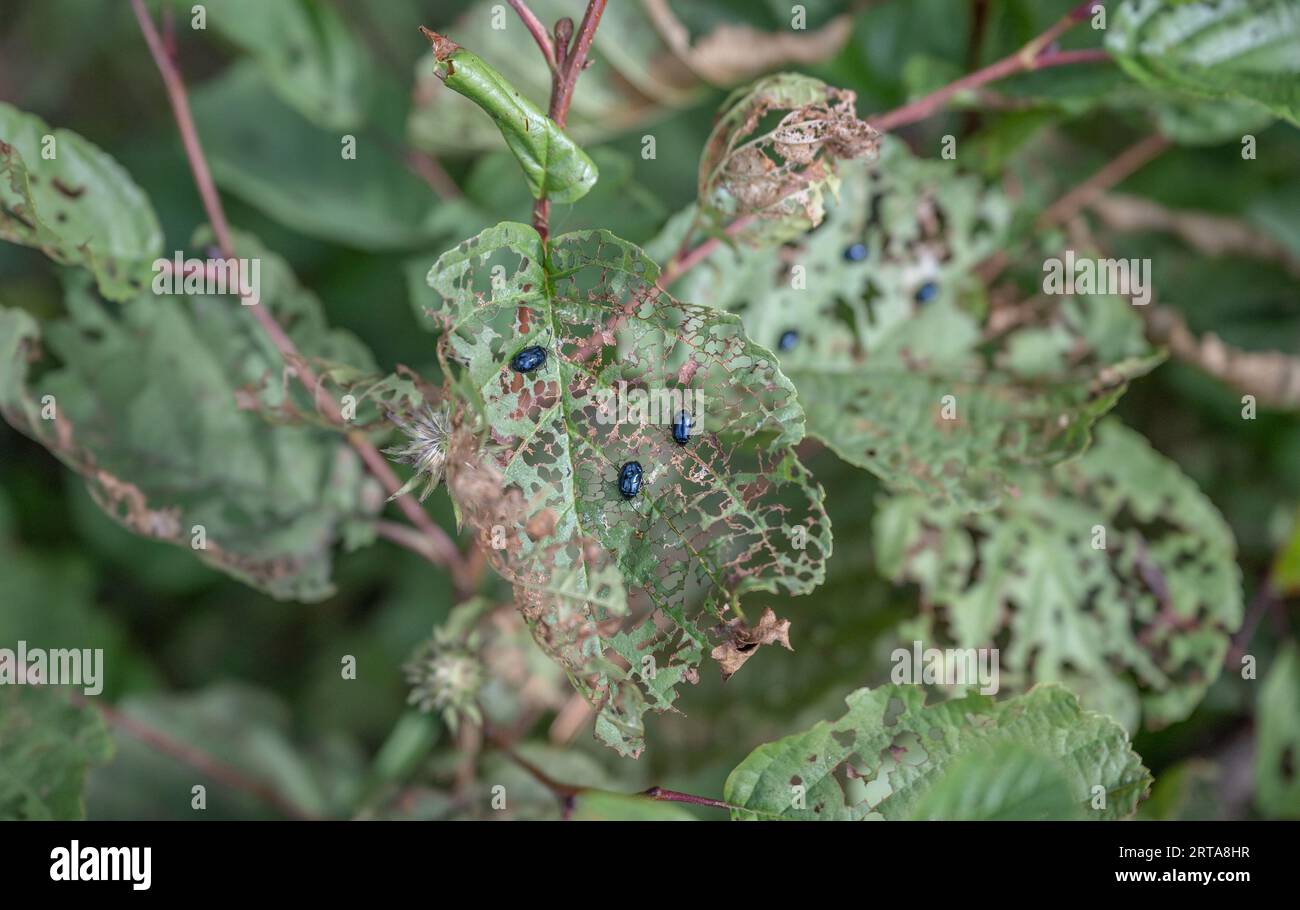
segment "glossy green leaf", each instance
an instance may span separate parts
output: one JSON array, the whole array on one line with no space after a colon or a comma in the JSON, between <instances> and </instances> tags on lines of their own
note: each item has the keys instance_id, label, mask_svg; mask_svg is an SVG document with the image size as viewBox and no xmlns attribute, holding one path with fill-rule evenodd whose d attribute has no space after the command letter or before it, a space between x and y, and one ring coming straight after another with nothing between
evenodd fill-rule
<instances>
[{"instance_id":1,"label":"glossy green leaf","mask_svg":"<svg viewBox=\"0 0 1300 910\"><path fill-rule=\"evenodd\" d=\"M1061 686L1039 686L1024 695L998 702L979 694L927 706L922 688L896 685L856 691L847 697L848 712L837 721L822 721L806 731L757 747L728 777L723 794L736 819L829 820L904 819L935 814L946 818L996 816L1000 811L1017 814L1016 803L1035 817L1057 801L1056 790L1063 781L1077 816L1107 821L1130 816L1151 784L1151 776L1131 748L1125 731L1109 717L1081 710L1077 698ZM1035 779L1021 782L1001 779L995 784L1006 794L981 806L987 795L953 793L973 773L984 777L996 770L990 762L1008 748L1034 756ZM948 775L961 775L957 782L948 783Z\"/></svg>"},{"instance_id":2,"label":"glossy green leaf","mask_svg":"<svg viewBox=\"0 0 1300 910\"><path fill-rule=\"evenodd\" d=\"M39 118L0 101L0 239L39 249L58 263L83 266L94 274L103 295L116 300L128 298L146 286L152 276L151 266L163 249L163 234L149 199L117 162L75 132L52 128Z\"/></svg>"},{"instance_id":3,"label":"glossy green leaf","mask_svg":"<svg viewBox=\"0 0 1300 910\"><path fill-rule=\"evenodd\" d=\"M1241 98L1255 101L1294 123L1300 124L1300 7L1290 0L1124 0L1112 11L1106 34L1106 47L1133 77L1153 87L1217 98Z\"/></svg>"},{"instance_id":4,"label":"glossy green leaf","mask_svg":"<svg viewBox=\"0 0 1300 910\"><path fill-rule=\"evenodd\" d=\"M929 647L987 647L999 641L1002 688L1016 691L1040 681L1061 681L1080 693L1089 707L1105 711L1135 729L1140 715L1155 728L1187 717L1219 674L1231 635L1242 621L1242 592L1232 533L1211 502L1172 463L1155 452L1140 435L1113 421L1099 426L1096 444L1082 456L1059 466L1049 474L1027 474L1018 481L1018 494L991 511L967 514L956 508L938 508L920 496L891 498L876 515L876 548L881 571L896 580L917 582L933 611L918 619L911 631Z\"/></svg>"},{"instance_id":5,"label":"glossy green leaf","mask_svg":"<svg viewBox=\"0 0 1300 910\"><path fill-rule=\"evenodd\" d=\"M93 764L106 762L113 754L113 744L101 715L91 705L74 706L63 691L55 687L24 685L0 685L0 820L30 820L79 819L85 816L83 793L87 769Z\"/></svg>"},{"instance_id":6,"label":"glossy green leaf","mask_svg":"<svg viewBox=\"0 0 1300 910\"><path fill-rule=\"evenodd\" d=\"M637 248L601 230L554 237L546 249L531 226L504 222L440 257L428 279L444 301L432 314L446 326L441 348L465 417L461 426L484 437L473 460L451 453L447 483L463 517L489 540L494 524L505 530L505 544L487 548L504 573L519 583L537 573L545 580L578 565L587 578L605 559L589 555L592 543L614 560L628 589L648 599L653 616L610 634L599 627L623 611L617 595L593 614L584 607L557 613L550 598L520 604L544 647L578 678L582 660L604 661L592 700L603 698L617 676L628 677L604 652L619 654L641 683L605 700L596 732L626 753L641 750L640 713L670 708L680 680L693 681L701 652L714 646L706 629L725 615L743 592L757 590L804 594L821 582L831 536L819 489L791 449L803 436L803 415L771 352L749 340L736 316L675 300L655 287L659 269ZM622 465L633 460L644 466L644 486L632 500L621 497L616 479ZM689 408L699 432L685 447L673 442L669 425L679 408ZM544 365L526 376L510 368L514 354L535 344L548 351ZM652 392L661 397L644 415L635 409ZM581 590L583 577L562 582Z\"/></svg>"},{"instance_id":7,"label":"glossy green leaf","mask_svg":"<svg viewBox=\"0 0 1300 910\"><path fill-rule=\"evenodd\" d=\"M22 310L0 309L0 412L11 425L40 442L82 477L95 501L122 526L138 534L188 548L200 559L279 598L318 600L330 595L332 554L337 544L367 541L369 521L384 497L338 432L320 428L310 401L290 382L277 351L236 297L143 295L119 307L106 306L80 281L72 280L65 296L67 317L40 327ZM255 239L239 237L238 253L260 260L262 304L282 323L306 358L367 364L370 356L353 336L327 328L314 295L300 287L281 259L265 252ZM63 365L41 373L30 369L47 350Z\"/></svg>"},{"instance_id":8,"label":"glossy green leaf","mask_svg":"<svg viewBox=\"0 0 1300 910\"><path fill-rule=\"evenodd\" d=\"M534 104L518 92L503 76L475 54L440 36L433 35L435 75L449 88L471 100L491 117L520 166L534 198L547 198L560 203L573 202L585 195L597 181L598 171L593 161L559 126Z\"/></svg>"}]
</instances>

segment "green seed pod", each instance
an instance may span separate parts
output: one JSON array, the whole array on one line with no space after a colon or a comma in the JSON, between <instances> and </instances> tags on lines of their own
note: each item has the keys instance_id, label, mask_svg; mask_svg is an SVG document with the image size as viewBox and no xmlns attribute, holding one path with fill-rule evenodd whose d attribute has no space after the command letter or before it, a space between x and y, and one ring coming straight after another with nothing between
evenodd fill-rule
<instances>
[{"instance_id":1,"label":"green seed pod","mask_svg":"<svg viewBox=\"0 0 1300 910\"><path fill-rule=\"evenodd\" d=\"M574 202L586 194L597 181L598 171L593 161L557 124L521 94L500 74L476 55L443 36L420 27L432 45L435 58L434 72L446 86L470 99L491 116L522 168L534 198L548 198L561 203Z\"/></svg>"}]
</instances>

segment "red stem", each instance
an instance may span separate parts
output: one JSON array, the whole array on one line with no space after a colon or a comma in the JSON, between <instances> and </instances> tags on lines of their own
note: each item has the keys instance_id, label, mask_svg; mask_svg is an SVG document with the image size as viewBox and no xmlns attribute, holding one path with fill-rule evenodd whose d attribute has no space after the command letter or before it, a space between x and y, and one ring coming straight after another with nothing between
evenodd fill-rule
<instances>
[{"instance_id":1,"label":"red stem","mask_svg":"<svg viewBox=\"0 0 1300 910\"><path fill-rule=\"evenodd\" d=\"M200 749L174 739L142 722L101 703L92 703L78 693L73 693L74 702L97 709L110 724L155 750L195 769L223 785L249 794L284 815L298 820L318 820L315 815L303 809L276 791L273 787L217 759Z\"/></svg>"},{"instance_id":2,"label":"red stem","mask_svg":"<svg viewBox=\"0 0 1300 910\"><path fill-rule=\"evenodd\" d=\"M542 53L552 74L558 74L558 68L555 53L555 48L545 27L540 20L531 10L523 0L509 0L509 2L533 37Z\"/></svg>"},{"instance_id":3,"label":"red stem","mask_svg":"<svg viewBox=\"0 0 1300 910\"><path fill-rule=\"evenodd\" d=\"M898 109L870 118L869 122L881 131L889 131L928 117L944 106L953 96L1021 72L1034 71L1060 65L1109 60L1107 52L1097 49L1066 51L1044 51L1060 36L1087 18L1099 3L1094 0L1089 0L1070 12L1046 31L1029 42L1018 51Z\"/></svg>"},{"instance_id":4,"label":"red stem","mask_svg":"<svg viewBox=\"0 0 1300 910\"><path fill-rule=\"evenodd\" d=\"M142 0L132 0L133 10L162 79L196 185L222 255L227 259L235 258L233 238L197 133L181 74L166 50ZM283 359L294 371L322 413L334 424L344 426L340 407L329 395L323 394L320 380L302 357L293 342L265 307L256 305L248 307ZM430 538L432 552L436 553L439 563L448 567L458 585L466 583L461 554L446 532L432 520L412 498L406 495L397 498L398 505L413 525ZM345 436L368 468L392 495L402 484L387 461L363 433L350 429Z\"/></svg>"},{"instance_id":5,"label":"red stem","mask_svg":"<svg viewBox=\"0 0 1300 910\"><path fill-rule=\"evenodd\" d=\"M511 5L516 11L541 49L552 72L552 89L548 112L549 117L562 130L565 126L576 82L587 62L587 56L608 0L590 0L576 36L570 45L568 36L572 28L571 22L566 19L557 23L554 43L546 33L540 21L523 0L510 0ZM534 202L533 225L545 244L549 239L550 200L544 196Z\"/></svg>"},{"instance_id":6,"label":"red stem","mask_svg":"<svg viewBox=\"0 0 1300 910\"><path fill-rule=\"evenodd\" d=\"M644 792L644 795L658 801L669 801L729 810L735 808L724 801L685 793L658 787L652 787Z\"/></svg>"}]
</instances>

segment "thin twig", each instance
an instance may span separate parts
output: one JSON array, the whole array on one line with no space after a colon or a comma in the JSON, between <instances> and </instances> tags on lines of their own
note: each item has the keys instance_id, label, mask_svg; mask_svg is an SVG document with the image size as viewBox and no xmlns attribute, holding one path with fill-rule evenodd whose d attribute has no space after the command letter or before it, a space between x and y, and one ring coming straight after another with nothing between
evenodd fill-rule
<instances>
[{"instance_id":1,"label":"thin twig","mask_svg":"<svg viewBox=\"0 0 1300 910\"><path fill-rule=\"evenodd\" d=\"M412 172L421 177L440 199L444 201L462 198L463 193L435 156L411 148L406 154L405 163Z\"/></svg>"},{"instance_id":2,"label":"thin twig","mask_svg":"<svg viewBox=\"0 0 1300 910\"><path fill-rule=\"evenodd\" d=\"M197 770L215 781L232 789L247 793L285 816L301 820L317 820L318 816L304 809L282 795L265 782L250 776L195 747L177 740L139 720L97 701L93 702L74 692L73 701L97 709L111 725L155 750Z\"/></svg>"},{"instance_id":3,"label":"thin twig","mask_svg":"<svg viewBox=\"0 0 1300 910\"><path fill-rule=\"evenodd\" d=\"M1034 71L1061 65L1105 61L1111 59L1105 51L1097 49L1069 51L1052 50L1051 45L1060 36L1087 18L1100 3L1095 0L1087 0L1015 53L951 83L907 105L869 119L872 125L883 132L924 119L941 109L957 94L979 88L989 83L1018 73Z\"/></svg>"},{"instance_id":4,"label":"thin twig","mask_svg":"<svg viewBox=\"0 0 1300 910\"><path fill-rule=\"evenodd\" d=\"M556 23L554 41L546 35L541 23L522 0L510 0L511 4L542 50L552 71L552 88L548 112L548 116L560 129L564 129L577 80L587 63L587 56L606 5L606 0L590 0L577 34L570 43L572 20L563 19ZM545 244L549 238L550 200L544 195L535 201L533 209L533 225Z\"/></svg>"},{"instance_id":5,"label":"thin twig","mask_svg":"<svg viewBox=\"0 0 1300 910\"><path fill-rule=\"evenodd\" d=\"M697 796L656 786L643 791L643 795L658 801L668 801L728 810L737 809L725 801L710 798Z\"/></svg>"},{"instance_id":6,"label":"thin twig","mask_svg":"<svg viewBox=\"0 0 1300 910\"><path fill-rule=\"evenodd\" d=\"M559 70L557 64L555 49L550 37L541 21L531 10L523 0L508 0L539 47L552 74L558 74Z\"/></svg>"},{"instance_id":7,"label":"thin twig","mask_svg":"<svg viewBox=\"0 0 1300 910\"><path fill-rule=\"evenodd\" d=\"M197 188L223 257L235 259L233 238L195 127L185 87L179 70L166 51L142 0L131 0L135 15L162 79ZM322 391L321 383L287 334L265 307L257 305L248 307L284 360L311 395L318 408L333 424L345 426L339 404ZM428 536L441 564L447 566L458 584L465 583L461 554L446 532L432 520L410 496L397 497L397 504L412 523ZM387 461L364 434L357 430L349 430L345 437L391 495L400 489L400 481Z\"/></svg>"},{"instance_id":8,"label":"thin twig","mask_svg":"<svg viewBox=\"0 0 1300 910\"><path fill-rule=\"evenodd\" d=\"M1111 189L1169 148L1171 144L1169 140L1158 134L1152 134L1127 148L1086 180L1058 199L1042 212L1038 220L1039 228L1062 224L1068 221Z\"/></svg>"}]
</instances>

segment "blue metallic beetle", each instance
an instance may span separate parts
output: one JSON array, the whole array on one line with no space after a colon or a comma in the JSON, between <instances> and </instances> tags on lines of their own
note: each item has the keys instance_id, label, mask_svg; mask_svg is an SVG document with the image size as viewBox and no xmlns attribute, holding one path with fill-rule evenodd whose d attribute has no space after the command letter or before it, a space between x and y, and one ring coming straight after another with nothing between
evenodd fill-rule
<instances>
[{"instance_id":1,"label":"blue metallic beetle","mask_svg":"<svg viewBox=\"0 0 1300 910\"><path fill-rule=\"evenodd\" d=\"M694 426L694 422L690 415L687 411L682 410L675 417L672 424L672 435L675 442L680 445L685 445L689 442Z\"/></svg>"},{"instance_id":2,"label":"blue metallic beetle","mask_svg":"<svg viewBox=\"0 0 1300 910\"><path fill-rule=\"evenodd\" d=\"M531 373L545 364L547 357L547 351L542 346L530 346L520 351L512 358L510 366L515 371L521 373Z\"/></svg>"},{"instance_id":3,"label":"blue metallic beetle","mask_svg":"<svg viewBox=\"0 0 1300 910\"><path fill-rule=\"evenodd\" d=\"M626 499L632 499L640 492L643 479L643 469L639 462L631 461L624 464L620 470L618 481L620 494Z\"/></svg>"}]
</instances>

